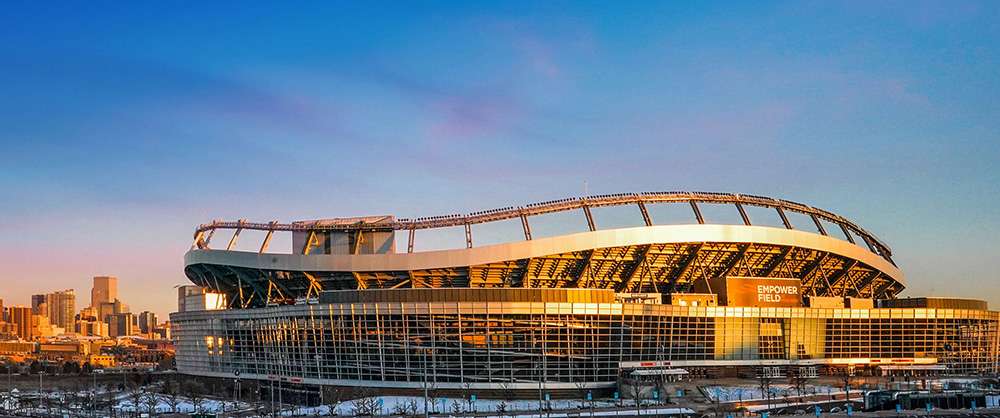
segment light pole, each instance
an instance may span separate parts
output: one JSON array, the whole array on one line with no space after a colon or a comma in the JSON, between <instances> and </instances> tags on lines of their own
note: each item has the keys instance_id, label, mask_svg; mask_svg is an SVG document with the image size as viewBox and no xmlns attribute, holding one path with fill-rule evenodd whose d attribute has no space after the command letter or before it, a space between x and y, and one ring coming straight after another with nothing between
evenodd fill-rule
<instances>
[{"instance_id":1,"label":"light pole","mask_svg":"<svg viewBox=\"0 0 1000 418\"><path fill-rule=\"evenodd\" d=\"M96 395L97 397L96 390L96 375L91 369L92 381L92 413L95 418L96 416Z\"/></svg>"},{"instance_id":2,"label":"light pole","mask_svg":"<svg viewBox=\"0 0 1000 418\"><path fill-rule=\"evenodd\" d=\"M543 410L543 396L542 379L544 374L543 370L543 375L537 377L538 385L538 393L539 415ZM542 352L541 348L538 344L537 337L532 338L533 345L538 346L540 351L540 355L544 358L544 352Z\"/></svg>"},{"instance_id":3,"label":"light pole","mask_svg":"<svg viewBox=\"0 0 1000 418\"><path fill-rule=\"evenodd\" d=\"M235 370L234 373L235 377L234 392L234 410L239 410L240 394L241 396L240 389L240 370Z\"/></svg>"},{"instance_id":4,"label":"light pole","mask_svg":"<svg viewBox=\"0 0 1000 418\"><path fill-rule=\"evenodd\" d=\"M422 350L424 355L423 362L423 372L424 406L425 418L429 418L428 401L429 397L429 393L427 369L427 362L428 358L426 349Z\"/></svg>"},{"instance_id":5,"label":"light pole","mask_svg":"<svg viewBox=\"0 0 1000 418\"><path fill-rule=\"evenodd\" d=\"M39 391L38 389L39 397L39 404L40 408L41 408L43 401L47 403L47 400L44 400L43 396L43 390L42 377L44 372L40 370L39 373ZM47 409L47 405L45 405L45 409Z\"/></svg>"}]
</instances>

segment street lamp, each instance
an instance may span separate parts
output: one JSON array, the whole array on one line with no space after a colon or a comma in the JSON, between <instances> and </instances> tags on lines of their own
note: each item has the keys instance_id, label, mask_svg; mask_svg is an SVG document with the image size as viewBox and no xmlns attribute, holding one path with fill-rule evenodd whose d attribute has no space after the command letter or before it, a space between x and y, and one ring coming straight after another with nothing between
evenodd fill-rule
<instances>
[{"instance_id":1,"label":"street lamp","mask_svg":"<svg viewBox=\"0 0 1000 418\"><path fill-rule=\"evenodd\" d=\"M240 370L235 370L234 373L235 377L234 394L234 410L239 410L239 404L241 396L240 379L240 374L241 374Z\"/></svg>"}]
</instances>

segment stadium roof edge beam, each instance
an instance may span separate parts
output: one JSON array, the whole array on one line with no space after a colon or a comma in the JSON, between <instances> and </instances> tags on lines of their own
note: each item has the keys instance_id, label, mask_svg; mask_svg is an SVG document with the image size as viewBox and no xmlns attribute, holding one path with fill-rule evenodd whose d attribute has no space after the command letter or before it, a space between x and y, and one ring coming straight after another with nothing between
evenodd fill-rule
<instances>
[{"instance_id":1,"label":"stadium roof edge beam","mask_svg":"<svg viewBox=\"0 0 1000 418\"><path fill-rule=\"evenodd\" d=\"M224 221L219 220L197 226L192 249L207 249L211 234L220 229L236 230L227 249L232 249L236 238L242 230L256 230L269 232L261 248L265 249L273 231L305 231L409 231L462 226L466 227L468 247L472 244L470 225L514 219L521 219L526 239L531 239L527 217L582 209L592 230L594 226L589 209L597 207L635 205L639 207L646 225L651 226L652 222L645 207L646 204L667 203L689 203L693 209L695 222L704 223L697 204L702 203L734 205L746 226L754 225L745 210L744 205L775 209L787 229L794 229L786 215L786 211L802 214L810 218L821 235L828 234L821 221L829 222L839 227L849 242L856 243L852 234L860 238L868 249L894 265L891 248L874 235L855 223L837 214L797 202L755 195L712 192L647 192L584 196L474 212L465 215L457 214L406 219L392 219L388 217L377 217L379 222L368 222L363 218L343 218L354 222L330 222L335 220L310 221L286 223L272 222Z\"/></svg>"}]
</instances>

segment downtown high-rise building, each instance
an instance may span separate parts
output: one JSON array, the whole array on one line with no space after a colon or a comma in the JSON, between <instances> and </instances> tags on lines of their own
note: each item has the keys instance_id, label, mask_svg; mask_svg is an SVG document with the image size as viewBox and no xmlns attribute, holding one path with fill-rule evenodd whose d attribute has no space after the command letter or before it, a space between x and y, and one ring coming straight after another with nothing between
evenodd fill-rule
<instances>
[{"instance_id":1,"label":"downtown high-rise building","mask_svg":"<svg viewBox=\"0 0 1000 418\"><path fill-rule=\"evenodd\" d=\"M90 307L88 307L81 310L79 314L76 315L76 322L74 330L76 333L84 336L107 337L109 333L109 327L107 323L98 319L97 309Z\"/></svg>"},{"instance_id":2,"label":"downtown high-rise building","mask_svg":"<svg viewBox=\"0 0 1000 418\"><path fill-rule=\"evenodd\" d=\"M129 312L123 312L111 315L109 323L109 335L112 337L116 337L129 336L135 334L136 328L136 319L135 315Z\"/></svg>"},{"instance_id":3,"label":"downtown high-rise building","mask_svg":"<svg viewBox=\"0 0 1000 418\"><path fill-rule=\"evenodd\" d=\"M39 315L47 315L47 294L36 294L31 296L31 309L34 314Z\"/></svg>"},{"instance_id":4,"label":"downtown high-rise building","mask_svg":"<svg viewBox=\"0 0 1000 418\"><path fill-rule=\"evenodd\" d=\"M97 317L100 321L111 324L111 317L114 315L124 313L129 311L129 307L117 299L112 300L114 301L102 302L96 307Z\"/></svg>"},{"instance_id":5,"label":"downtown high-rise building","mask_svg":"<svg viewBox=\"0 0 1000 418\"><path fill-rule=\"evenodd\" d=\"M74 289L68 289L46 294L37 294L31 296L31 310L33 314L40 316L47 317L51 325L70 330L74 329L74 319L76 312L76 297Z\"/></svg>"},{"instance_id":6,"label":"downtown high-rise building","mask_svg":"<svg viewBox=\"0 0 1000 418\"><path fill-rule=\"evenodd\" d=\"M143 334L149 334L154 332L156 328L157 324L157 317L155 313L148 311L144 311L139 314L138 319L138 324L139 332Z\"/></svg>"},{"instance_id":7,"label":"downtown high-rise building","mask_svg":"<svg viewBox=\"0 0 1000 418\"><path fill-rule=\"evenodd\" d=\"M74 319L76 311L75 305L76 299L75 291L72 289L68 289L61 291L57 291L46 295L47 315L51 324L58 327L71 331L74 329Z\"/></svg>"},{"instance_id":8,"label":"downtown high-rise building","mask_svg":"<svg viewBox=\"0 0 1000 418\"><path fill-rule=\"evenodd\" d=\"M117 277L111 276L95 276L93 279L93 286L91 294L91 302L90 307L97 309L100 308L101 304L115 301L117 298Z\"/></svg>"},{"instance_id":9,"label":"downtown high-rise building","mask_svg":"<svg viewBox=\"0 0 1000 418\"><path fill-rule=\"evenodd\" d=\"M14 326L15 332L22 340L31 341L34 337L34 328L32 322L33 317L32 308L28 307L15 306L8 308L8 313L10 321Z\"/></svg>"}]
</instances>

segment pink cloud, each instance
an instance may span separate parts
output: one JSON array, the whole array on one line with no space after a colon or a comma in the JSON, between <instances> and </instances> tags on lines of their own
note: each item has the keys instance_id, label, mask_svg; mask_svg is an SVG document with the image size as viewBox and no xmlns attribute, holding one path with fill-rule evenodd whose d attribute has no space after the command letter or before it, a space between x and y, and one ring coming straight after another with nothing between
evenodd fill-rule
<instances>
[{"instance_id":1,"label":"pink cloud","mask_svg":"<svg viewBox=\"0 0 1000 418\"><path fill-rule=\"evenodd\" d=\"M467 95L453 95L436 100L431 104L431 108L438 114L439 120L431 125L429 134L432 138L437 137L473 137L491 133L501 128L519 113L516 106L508 100L496 97Z\"/></svg>"}]
</instances>

